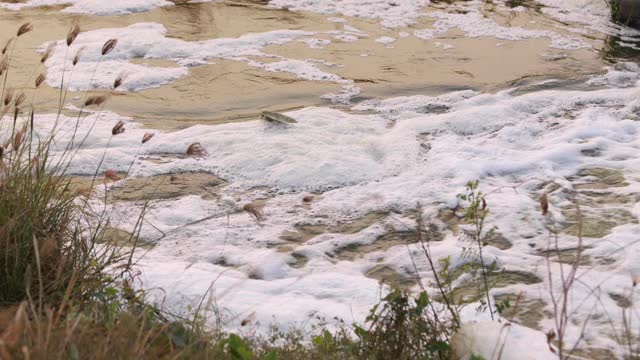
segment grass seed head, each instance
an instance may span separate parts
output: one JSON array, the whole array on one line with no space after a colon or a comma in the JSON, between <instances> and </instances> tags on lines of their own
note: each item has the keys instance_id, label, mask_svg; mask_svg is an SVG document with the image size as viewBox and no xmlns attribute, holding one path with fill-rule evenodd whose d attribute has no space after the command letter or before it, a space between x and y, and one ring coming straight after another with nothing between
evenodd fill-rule
<instances>
[{"instance_id":1,"label":"grass seed head","mask_svg":"<svg viewBox=\"0 0 640 360\"><path fill-rule=\"evenodd\" d=\"M42 74L39 74L35 81L35 87L38 88L39 88L44 81L45 81L46 77L47 76L43 73L40 73Z\"/></svg>"},{"instance_id":2,"label":"grass seed head","mask_svg":"<svg viewBox=\"0 0 640 360\"><path fill-rule=\"evenodd\" d=\"M3 101L4 101L4 105L7 106L10 104L13 99L14 94L14 90L11 88L9 88L6 92Z\"/></svg>"},{"instance_id":3,"label":"grass seed head","mask_svg":"<svg viewBox=\"0 0 640 360\"><path fill-rule=\"evenodd\" d=\"M72 61L72 65L74 66L78 63L85 48L86 47L82 47L80 48L79 48L74 57Z\"/></svg>"},{"instance_id":4,"label":"grass seed head","mask_svg":"<svg viewBox=\"0 0 640 360\"><path fill-rule=\"evenodd\" d=\"M57 244L56 240L52 237L50 237L44 240L40 246L39 251L40 256L45 259L49 257L54 253L57 248Z\"/></svg>"},{"instance_id":5,"label":"grass seed head","mask_svg":"<svg viewBox=\"0 0 640 360\"><path fill-rule=\"evenodd\" d=\"M17 32L17 37L19 37L33 30L33 25L27 22L20 26Z\"/></svg>"},{"instance_id":6,"label":"grass seed head","mask_svg":"<svg viewBox=\"0 0 640 360\"><path fill-rule=\"evenodd\" d=\"M19 107L26 99L26 94L23 92L21 92L16 98L14 103L15 105L15 107Z\"/></svg>"},{"instance_id":7,"label":"grass seed head","mask_svg":"<svg viewBox=\"0 0 640 360\"><path fill-rule=\"evenodd\" d=\"M124 125L126 124L121 120L119 120L117 124L113 127L112 131L112 135L117 135L123 133L125 130Z\"/></svg>"},{"instance_id":8,"label":"grass seed head","mask_svg":"<svg viewBox=\"0 0 640 360\"><path fill-rule=\"evenodd\" d=\"M108 98L104 95L98 95L96 96L90 96L85 102L85 106L93 106L91 105L99 106L103 104L107 99Z\"/></svg>"},{"instance_id":9,"label":"grass seed head","mask_svg":"<svg viewBox=\"0 0 640 360\"><path fill-rule=\"evenodd\" d=\"M55 47L55 43L53 41L47 48L41 57L40 61L41 63L45 63L50 57Z\"/></svg>"},{"instance_id":10,"label":"grass seed head","mask_svg":"<svg viewBox=\"0 0 640 360\"><path fill-rule=\"evenodd\" d=\"M155 133L147 132L143 135L142 142L142 144L144 144L150 140L154 137Z\"/></svg>"},{"instance_id":11,"label":"grass seed head","mask_svg":"<svg viewBox=\"0 0 640 360\"><path fill-rule=\"evenodd\" d=\"M24 334L25 329L27 325L28 318L27 313L27 302L23 301L19 306L14 316L14 319L4 331L1 338L3 344L4 344L9 348L15 348L20 340Z\"/></svg>"},{"instance_id":12,"label":"grass seed head","mask_svg":"<svg viewBox=\"0 0 640 360\"><path fill-rule=\"evenodd\" d=\"M7 182L7 170L5 167L4 161L2 160L0 160L0 192L4 191L6 182Z\"/></svg>"},{"instance_id":13,"label":"grass seed head","mask_svg":"<svg viewBox=\"0 0 640 360\"><path fill-rule=\"evenodd\" d=\"M121 180L121 178L116 171L112 170L106 170L104 174L105 179L113 181L117 181Z\"/></svg>"},{"instance_id":14,"label":"grass seed head","mask_svg":"<svg viewBox=\"0 0 640 360\"><path fill-rule=\"evenodd\" d=\"M204 157L208 156L208 153L204 147L198 142L194 143L192 143L187 149L186 153L188 156L199 157Z\"/></svg>"},{"instance_id":15,"label":"grass seed head","mask_svg":"<svg viewBox=\"0 0 640 360\"><path fill-rule=\"evenodd\" d=\"M110 39L106 41L102 48L101 54L104 56L111 52L115 47L117 43L118 40L116 39Z\"/></svg>"},{"instance_id":16,"label":"grass seed head","mask_svg":"<svg viewBox=\"0 0 640 360\"><path fill-rule=\"evenodd\" d=\"M7 50L14 40L14 38L10 38L5 44L3 48L2 49L1 54L6 54Z\"/></svg>"},{"instance_id":17,"label":"grass seed head","mask_svg":"<svg viewBox=\"0 0 640 360\"><path fill-rule=\"evenodd\" d=\"M261 209L257 205L250 203L245 205L244 204L243 210L247 212L253 216L257 221L259 221L263 220L264 216Z\"/></svg>"},{"instance_id":18,"label":"grass seed head","mask_svg":"<svg viewBox=\"0 0 640 360\"><path fill-rule=\"evenodd\" d=\"M121 72L115 80L113 86L114 90L121 86L124 81L127 77L127 75L125 72Z\"/></svg>"},{"instance_id":19,"label":"grass seed head","mask_svg":"<svg viewBox=\"0 0 640 360\"><path fill-rule=\"evenodd\" d=\"M17 151L23 143L25 138L27 128L25 127L27 126L23 126L13 137L12 146L15 152L16 151Z\"/></svg>"},{"instance_id":20,"label":"grass seed head","mask_svg":"<svg viewBox=\"0 0 640 360\"><path fill-rule=\"evenodd\" d=\"M69 46L74 42L78 35L80 31L80 27L77 25L76 25L72 28L71 28L67 36L66 41L67 46Z\"/></svg>"},{"instance_id":21,"label":"grass seed head","mask_svg":"<svg viewBox=\"0 0 640 360\"><path fill-rule=\"evenodd\" d=\"M5 56L5 58L2 59L2 61L0 61L0 77L8 68L8 61Z\"/></svg>"},{"instance_id":22,"label":"grass seed head","mask_svg":"<svg viewBox=\"0 0 640 360\"><path fill-rule=\"evenodd\" d=\"M40 160L38 156L37 156L33 158L31 162L32 168L32 172L33 176L38 177L40 177L41 173L41 164Z\"/></svg>"},{"instance_id":23,"label":"grass seed head","mask_svg":"<svg viewBox=\"0 0 640 360\"><path fill-rule=\"evenodd\" d=\"M547 216L549 211L549 205L548 198L546 193L544 193L540 198L539 200L543 216Z\"/></svg>"}]
</instances>

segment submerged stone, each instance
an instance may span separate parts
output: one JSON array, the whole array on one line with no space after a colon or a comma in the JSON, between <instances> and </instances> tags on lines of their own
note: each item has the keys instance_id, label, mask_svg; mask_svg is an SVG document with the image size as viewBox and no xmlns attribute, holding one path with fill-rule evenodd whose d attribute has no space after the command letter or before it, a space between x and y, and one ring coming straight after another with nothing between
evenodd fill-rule
<instances>
[{"instance_id":1,"label":"submerged stone","mask_svg":"<svg viewBox=\"0 0 640 360\"><path fill-rule=\"evenodd\" d=\"M97 243L106 243L117 246L126 246L130 247L135 246L141 248L149 248L153 245L140 239L136 239L135 235L127 231L117 228L111 226L107 226L99 238Z\"/></svg>"},{"instance_id":2,"label":"submerged stone","mask_svg":"<svg viewBox=\"0 0 640 360\"><path fill-rule=\"evenodd\" d=\"M399 273L389 266L385 265L377 265L367 271L365 275L370 278L378 280L379 282L390 286L396 288L403 289L407 289L412 287L417 283L415 278L404 275Z\"/></svg>"},{"instance_id":3,"label":"submerged stone","mask_svg":"<svg viewBox=\"0 0 640 360\"><path fill-rule=\"evenodd\" d=\"M500 288L518 284L522 284L529 285L539 283L543 281L536 275L531 273L520 271L509 271L505 270L503 271L489 273L487 276L487 284L489 288ZM461 284L453 289L452 296L455 302L459 304L464 303L469 303L477 301L484 297L484 281L478 269L478 275L473 279L465 281Z\"/></svg>"},{"instance_id":4,"label":"submerged stone","mask_svg":"<svg viewBox=\"0 0 640 360\"><path fill-rule=\"evenodd\" d=\"M198 195L205 199L215 199L219 190L226 185L225 181L212 174L203 172L201 173L183 173L159 175L145 178L136 178L128 179L121 185L110 189L108 197L110 201L141 201L177 198L189 195Z\"/></svg>"},{"instance_id":5,"label":"submerged stone","mask_svg":"<svg viewBox=\"0 0 640 360\"><path fill-rule=\"evenodd\" d=\"M637 223L637 219L630 211L623 209L608 209L598 213L583 211L579 217L576 210L564 210L563 215L567 218L568 225L564 232L575 237L580 236L590 238L601 238L611 233L612 229L620 225Z\"/></svg>"},{"instance_id":6,"label":"submerged stone","mask_svg":"<svg viewBox=\"0 0 640 360\"><path fill-rule=\"evenodd\" d=\"M601 238L610 234L615 227L626 224L637 224L637 219L631 212L631 207L640 199L640 195L636 193L630 194L620 193L620 188L629 186L621 170L596 167L581 170L576 176L569 178L573 185L575 192L563 189L566 198L570 199L572 204L564 206L561 210L565 220L563 225L566 233L573 236L580 236L590 238Z\"/></svg>"},{"instance_id":7,"label":"submerged stone","mask_svg":"<svg viewBox=\"0 0 640 360\"><path fill-rule=\"evenodd\" d=\"M600 168L589 168L581 170L578 174L578 179L573 179L581 182L575 185L576 189L603 189L611 187L621 187L628 186L628 183L626 183L624 175L622 171L614 169Z\"/></svg>"},{"instance_id":8,"label":"submerged stone","mask_svg":"<svg viewBox=\"0 0 640 360\"><path fill-rule=\"evenodd\" d=\"M551 261L554 261L567 264L574 264L577 260L578 248L567 248L565 249L559 249L557 250L553 249L543 250L538 253L541 256L547 257L548 256ZM589 266L592 264L591 257L583 253L580 257L580 266ZM591 247L583 247L582 250L583 252Z\"/></svg>"},{"instance_id":9,"label":"submerged stone","mask_svg":"<svg viewBox=\"0 0 640 360\"><path fill-rule=\"evenodd\" d=\"M520 295L512 294L494 296L495 304L504 306L501 315L505 318L530 328L541 330L540 321L546 318L551 318L553 314L545 310L546 303L539 299L528 299L524 298ZM507 302L510 306L506 306Z\"/></svg>"},{"instance_id":10,"label":"submerged stone","mask_svg":"<svg viewBox=\"0 0 640 360\"><path fill-rule=\"evenodd\" d=\"M352 261L373 252L381 251L383 252L392 247L400 245L404 245L418 242L417 234L413 231L393 231L383 235L370 244L359 244L357 243L349 244L334 251L333 255L339 259ZM436 241L442 239L438 237L434 237L431 241Z\"/></svg>"},{"instance_id":11,"label":"submerged stone","mask_svg":"<svg viewBox=\"0 0 640 360\"><path fill-rule=\"evenodd\" d=\"M289 262L289 266L293 268L302 268L307 264L309 260L306 256L296 252L291 253L291 255L294 260L295 261Z\"/></svg>"},{"instance_id":12,"label":"submerged stone","mask_svg":"<svg viewBox=\"0 0 640 360\"><path fill-rule=\"evenodd\" d=\"M609 297L614 301L615 301L618 306L622 308L629 308L633 306L633 303L631 299L625 295L613 293L608 293Z\"/></svg>"},{"instance_id":13,"label":"submerged stone","mask_svg":"<svg viewBox=\"0 0 640 360\"><path fill-rule=\"evenodd\" d=\"M485 240L485 244L491 246L495 247L501 250L505 250L509 249L513 246L511 242L502 235L501 233L495 232L492 236L488 236Z\"/></svg>"},{"instance_id":14,"label":"submerged stone","mask_svg":"<svg viewBox=\"0 0 640 360\"><path fill-rule=\"evenodd\" d=\"M338 223L337 225L331 226L323 224L297 224L295 227L296 231L287 230L279 237L283 240L293 242L305 242L319 235L327 233L354 234L363 230L386 217L389 214L385 212L372 212L362 217L349 221Z\"/></svg>"},{"instance_id":15,"label":"submerged stone","mask_svg":"<svg viewBox=\"0 0 640 360\"><path fill-rule=\"evenodd\" d=\"M288 230L284 231L280 237L281 239L286 241L298 243L302 243L307 241L319 235L329 232L329 227L322 225L316 225L305 224L301 225L297 225L296 228L297 231L292 231Z\"/></svg>"},{"instance_id":16,"label":"submerged stone","mask_svg":"<svg viewBox=\"0 0 640 360\"><path fill-rule=\"evenodd\" d=\"M414 229L406 230L397 230L393 229L376 238L371 244L352 243L339 247L327 255L334 256L341 260L345 260L352 261L373 252L383 252L393 247L403 245L418 243L420 240L417 233ZM430 224L428 228L422 234L422 241L429 242L440 241L444 239L444 233L434 224Z\"/></svg>"}]
</instances>

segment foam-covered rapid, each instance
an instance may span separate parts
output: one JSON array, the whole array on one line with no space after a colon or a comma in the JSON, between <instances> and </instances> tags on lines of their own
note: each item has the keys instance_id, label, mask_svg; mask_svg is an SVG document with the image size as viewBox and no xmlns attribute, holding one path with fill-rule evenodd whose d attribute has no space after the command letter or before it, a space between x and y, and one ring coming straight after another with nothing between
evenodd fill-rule
<instances>
[{"instance_id":1,"label":"foam-covered rapid","mask_svg":"<svg viewBox=\"0 0 640 360\"><path fill-rule=\"evenodd\" d=\"M284 74L300 81L336 83L336 92L325 96L330 102L285 112L298 122L287 125L269 123L254 116L246 121L221 124L199 124L181 129L154 130L125 115L106 111L91 113L80 120L78 133L89 134L68 167L71 174L89 175L107 170L130 173L127 179L111 183L102 190L115 195L108 205L113 227L132 232L144 203L123 195L148 179L181 173L206 174L219 180L209 193L189 191L173 196L140 195L137 199L151 199L140 237L154 247L140 250L141 285L178 313L200 300L209 289L224 312L225 327L236 329L249 314L255 314L255 325L303 326L311 315L361 322L380 297L380 279L401 278L407 288L418 288L411 280L418 274L429 287L433 275L414 240L417 210L433 232L432 256L449 260L455 270L472 260L463 251L469 246L458 231L456 210L467 182L478 179L490 209L487 225L496 228L496 241L487 245L484 256L510 275L490 291L495 298L522 297L535 319L515 317L513 341L505 350L506 358L518 352L518 344L530 343L533 358L549 358L543 332L553 327L549 289L558 290L562 256L548 262L549 227L557 227L563 256L572 257L582 234L585 260L570 298L577 323L567 333L570 343L581 337L584 348L616 352L617 343L611 335L612 324L621 324L620 299L635 291L631 279L640 275L640 224L640 80L636 63L609 63L603 72L574 77L539 74L529 82L417 94L375 97L359 86L364 82L339 72L341 57L330 61L284 55L287 46L304 46L320 52L331 46L356 43L372 36L348 23L363 20L378 29L372 43L387 51L406 38L435 45L444 58L457 48L449 42L490 40L493 48L521 42L544 41L538 61L565 61L580 51L599 53L610 36L623 45L637 41L638 32L610 22L605 2L540 0L540 10L497 2L489 16L484 0L455 3L449 8L424 1L271 1L267 6L275 11L320 15L341 30L287 28L232 37L190 41L168 35L165 25L149 22L83 32L68 52L60 39L46 65L49 86L68 85L72 90L109 89L116 75L127 74L118 96L164 86L190 76L192 69L222 60L236 62L277 77ZM71 1L62 11L117 15L171 5L164 1L120 1L104 9L101 1ZM55 151L64 151L75 129L75 118L38 114L34 122L43 134L57 124L60 136ZM490 319L488 311L476 311L478 300L474 298L462 313L464 322ZM184 157L185 148L196 141L209 152L207 157ZM109 37L119 38L118 47L106 57L100 56L100 44ZM1 5L10 9L62 3L33 0L23 3ZM86 48L72 76L69 53ZM550 216L542 215L538 200L545 193L549 198ZM127 131L112 138L111 128L123 120ZM250 202L261 209L259 218L241 209ZM469 283L470 274L462 274L453 284L462 289ZM152 140L142 145L140 139L149 131L156 133ZM138 59L162 61L162 65L139 64ZM585 218L576 220L576 200ZM491 333L491 326L470 331ZM562 51L551 57L546 51ZM589 327L579 326L589 318Z\"/></svg>"}]
</instances>

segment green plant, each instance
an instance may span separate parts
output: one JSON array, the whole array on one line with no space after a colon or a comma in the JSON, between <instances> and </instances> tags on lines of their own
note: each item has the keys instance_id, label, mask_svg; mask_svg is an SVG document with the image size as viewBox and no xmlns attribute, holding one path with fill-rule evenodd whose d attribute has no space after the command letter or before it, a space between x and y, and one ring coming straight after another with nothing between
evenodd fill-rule
<instances>
[{"instance_id":1,"label":"green plant","mask_svg":"<svg viewBox=\"0 0 640 360\"><path fill-rule=\"evenodd\" d=\"M615 22L619 22L622 20L620 16L620 0L605 0L607 5L608 6L610 11L611 21Z\"/></svg>"},{"instance_id":2,"label":"green plant","mask_svg":"<svg viewBox=\"0 0 640 360\"><path fill-rule=\"evenodd\" d=\"M451 319L452 325L455 330L461 326L458 306L452 296L452 279L450 275L450 258L435 260L431 253L430 243L428 234L429 228L426 226L422 217L422 210L420 205L418 205L418 215L416 221L416 230L418 243L427 261L432 274L434 278L436 287L438 290L440 298L439 300L444 303ZM433 317L436 322L440 321L435 308L432 303L429 303ZM421 289L426 295L426 289L420 278L416 278ZM413 255L410 254L414 269L417 274L417 267ZM441 264L441 269L437 269L437 263Z\"/></svg>"},{"instance_id":3,"label":"green plant","mask_svg":"<svg viewBox=\"0 0 640 360\"><path fill-rule=\"evenodd\" d=\"M109 219L103 214L95 221L91 221L77 193L73 190L65 171L70 160L70 151L61 156L63 160L51 156L51 147L55 140L55 129L47 134L38 134L35 129L35 112L24 91L17 93L9 87L9 77L11 66L7 65L2 74L2 101L0 105L0 136L4 137L0 149L0 305L15 304L27 299L36 299L39 311L43 311L43 305L57 306L66 299L75 303L85 303L103 297L105 290L112 288L130 268L126 263L128 252L108 244L99 244ZM11 53L15 44L33 28L27 22L18 30L9 50L3 50L5 56L1 63L11 64ZM105 270L124 261L126 266L121 266L119 271L109 273ZM39 76L32 91L35 95L44 78ZM49 54L49 50L41 57L44 61ZM11 114L10 119L4 114Z\"/></svg>"},{"instance_id":4,"label":"green plant","mask_svg":"<svg viewBox=\"0 0 640 360\"><path fill-rule=\"evenodd\" d=\"M508 0L506 3L508 7L514 8L522 5L523 4L523 0Z\"/></svg>"},{"instance_id":5,"label":"green plant","mask_svg":"<svg viewBox=\"0 0 640 360\"><path fill-rule=\"evenodd\" d=\"M381 303L372 308L366 320L369 328L355 327L356 334L361 342L361 354L363 358L374 359L430 359L435 357L443 359L447 357L449 347L448 343L452 328L448 323L432 317L427 309L431 301L426 292L421 292L418 297L413 297L398 289L391 291L382 299Z\"/></svg>"},{"instance_id":6,"label":"green plant","mask_svg":"<svg viewBox=\"0 0 640 360\"><path fill-rule=\"evenodd\" d=\"M489 213L489 209L484 195L479 189L479 180L467 182L466 193L458 195L459 199L467 203L467 206L464 211L464 220L471 225L472 229L465 234L475 245L474 251L468 252L467 255L474 254L477 250L477 258L481 273L481 279L484 287L483 292L486 298L486 304L493 320L494 314L490 293L489 276L495 269L495 263L490 264L486 264L483 254L483 249L495 233L495 228L485 231L485 221ZM471 264L475 264L474 260Z\"/></svg>"}]
</instances>

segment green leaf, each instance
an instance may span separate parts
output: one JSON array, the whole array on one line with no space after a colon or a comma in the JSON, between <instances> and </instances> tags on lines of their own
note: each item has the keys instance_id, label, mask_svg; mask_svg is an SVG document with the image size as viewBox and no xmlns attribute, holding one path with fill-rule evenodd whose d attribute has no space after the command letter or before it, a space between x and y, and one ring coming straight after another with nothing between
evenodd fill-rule
<instances>
[{"instance_id":1,"label":"green leaf","mask_svg":"<svg viewBox=\"0 0 640 360\"><path fill-rule=\"evenodd\" d=\"M354 326L353 324L355 334L360 338L362 338L368 334L368 331L359 326L354 324Z\"/></svg>"},{"instance_id":2,"label":"green leaf","mask_svg":"<svg viewBox=\"0 0 640 360\"><path fill-rule=\"evenodd\" d=\"M319 335L312 338L312 342L315 346L319 347L322 346L324 340L322 336Z\"/></svg>"},{"instance_id":3,"label":"green leaf","mask_svg":"<svg viewBox=\"0 0 640 360\"><path fill-rule=\"evenodd\" d=\"M439 341L429 346L428 351L433 352L446 352L450 350L450 347L448 343L441 341Z\"/></svg>"},{"instance_id":4,"label":"green leaf","mask_svg":"<svg viewBox=\"0 0 640 360\"><path fill-rule=\"evenodd\" d=\"M418 312L421 313L428 304L429 303L429 299L427 293L423 291L416 300L416 307Z\"/></svg>"},{"instance_id":5,"label":"green leaf","mask_svg":"<svg viewBox=\"0 0 640 360\"><path fill-rule=\"evenodd\" d=\"M79 350L78 349L75 344L71 343L69 349L69 357L74 360L79 360L80 358Z\"/></svg>"},{"instance_id":6,"label":"green leaf","mask_svg":"<svg viewBox=\"0 0 640 360\"><path fill-rule=\"evenodd\" d=\"M108 295L113 296L117 295L117 289L116 289L112 287L107 287L105 290L105 291Z\"/></svg>"},{"instance_id":7,"label":"green leaf","mask_svg":"<svg viewBox=\"0 0 640 360\"><path fill-rule=\"evenodd\" d=\"M272 350L272 351L268 353L264 360L277 360L277 354L276 350Z\"/></svg>"},{"instance_id":8,"label":"green leaf","mask_svg":"<svg viewBox=\"0 0 640 360\"><path fill-rule=\"evenodd\" d=\"M251 360L253 357L253 353L243 339L238 336L234 334L230 334L227 341L228 347L229 352L233 360Z\"/></svg>"}]
</instances>

